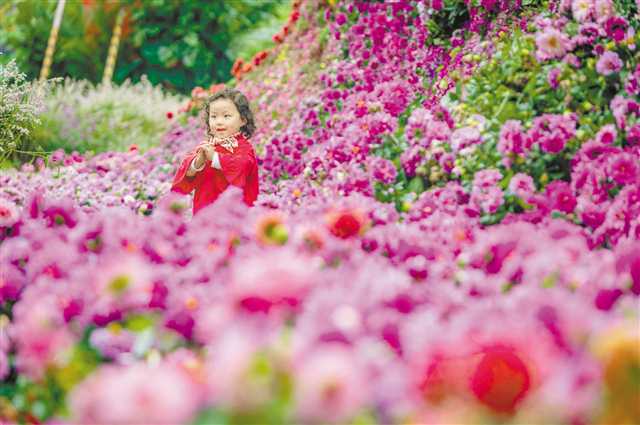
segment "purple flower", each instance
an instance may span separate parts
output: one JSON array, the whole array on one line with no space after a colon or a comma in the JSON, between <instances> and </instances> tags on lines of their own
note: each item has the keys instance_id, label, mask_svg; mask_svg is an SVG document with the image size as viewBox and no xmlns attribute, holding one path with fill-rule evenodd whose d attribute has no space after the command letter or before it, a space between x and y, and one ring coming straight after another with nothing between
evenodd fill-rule
<instances>
[{"instance_id":1,"label":"purple flower","mask_svg":"<svg viewBox=\"0 0 640 425\"><path fill-rule=\"evenodd\" d=\"M599 59L596 65L596 71L601 74L606 76L620 71L622 69L623 63L619 56L614 52L606 51Z\"/></svg>"},{"instance_id":2,"label":"purple flower","mask_svg":"<svg viewBox=\"0 0 640 425\"><path fill-rule=\"evenodd\" d=\"M561 74L561 69L556 67L557 68L552 68L549 72L547 76L547 80L552 89L557 89L559 86L559 82L558 80Z\"/></svg>"}]
</instances>

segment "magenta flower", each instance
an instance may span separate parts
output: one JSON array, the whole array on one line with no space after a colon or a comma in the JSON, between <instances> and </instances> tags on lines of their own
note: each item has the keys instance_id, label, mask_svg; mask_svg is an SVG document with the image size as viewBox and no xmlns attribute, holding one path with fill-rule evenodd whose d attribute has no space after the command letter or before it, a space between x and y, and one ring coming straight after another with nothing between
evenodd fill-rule
<instances>
[{"instance_id":1,"label":"magenta flower","mask_svg":"<svg viewBox=\"0 0 640 425\"><path fill-rule=\"evenodd\" d=\"M622 69L623 63L619 56L615 52L607 51L602 55L601 55L596 65L596 71L601 74L606 76L620 71Z\"/></svg>"},{"instance_id":2,"label":"magenta flower","mask_svg":"<svg viewBox=\"0 0 640 425\"><path fill-rule=\"evenodd\" d=\"M627 21L623 17L617 16L611 16L606 20L605 25L605 29L607 36L617 42L622 41L625 37L625 35L628 25Z\"/></svg>"},{"instance_id":3,"label":"magenta flower","mask_svg":"<svg viewBox=\"0 0 640 425\"><path fill-rule=\"evenodd\" d=\"M614 124L607 124L600 129L596 136L596 139L599 143L607 145L612 145L615 141L617 137L617 131Z\"/></svg>"},{"instance_id":4,"label":"magenta flower","mask_svg":"<svg viewBox=\"0 0 640 425\"><path fill-rule=\"evenodd\" d=\"M640 143L640 123L637 123L630 127L627 131L627 140L630 145L639 145Z\"/></svg>"},{"instance_id":5,"label":"magenta flower","mask_svg":"<svg viewBox=\"0 0 640 425\"><path fill-rule=\"evenodd\" d=\"M500 136L497 147L498 151L504 155L509 154L515 154L519 155L526 154L529 150L530 146L528 145L528 141L523 130L521 122L517 120L508 120L503 125L500 132Z\"/></svg>"},{"instance_id":6,"label":"magenta flower","mask_svg":"<svg viewBox=\"0 0 640 425\"><path fill-rule=\"evenodd\" d=\"M609 165L608 174L616 184L622 185L633 183L637 181L639 169L638 162L638 157L629 153L621 153L610 158Z\"/></svg>"},{"instance_id":7,"label":"magenta flower","mask_svg":"<svg viewBox=\"0 0 640 425\"><path fill-rule=\"evenodd\" d=\"M563 150L566 144L575 134L575 129L577 121L575 113L568 116L549 114L544 114L541 116L534 118L532 128L528 131L527 135L529 139L529 143L538 143L542 151L549 153L557 153Z\"/></svg>"},{"instance_id":8,"label":"magenta flower","mask_svg":"<svg viewBox=\"0 0 640 425\"><path fill-rule=\"evenodd\" d=\"M571 190L570 186L567 182L556 180L547 185L545 190L545 194L550 201L552 208L568 214L574 211L577 202L575 197Z\"/></svg>"}]
</instances>

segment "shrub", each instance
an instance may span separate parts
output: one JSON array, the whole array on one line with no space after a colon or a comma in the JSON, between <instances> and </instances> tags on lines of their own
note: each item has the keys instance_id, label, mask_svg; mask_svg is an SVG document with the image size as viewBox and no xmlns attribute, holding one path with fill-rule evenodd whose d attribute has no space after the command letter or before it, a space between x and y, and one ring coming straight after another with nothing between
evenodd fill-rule
<instances>
[{"instance_id":1,"label":"shrub","mask_svg":"<svg viewBox=\"0 0 640 425\"><path fill-rule=\"evenodd\" d=\"M11 60L7 65L0 65L0 162L5 163L9 160L24 158L34 146L29 139L35 126L39 123L38 112L42 105L42 98L47 88L47 83L41 84L28 82L24 73L20 72L15 62Z\"/></svg>"},{"instance_id":2,"label":"shrub","mask_svg":"<svg viewBox=\"0 0 640 425\"><path fill-rule=\"evenodd\" d=\"M171 114L178 109L182 98L164 93L160 87L155 87L144 77L141 82L134 84L128 81L121 85L95 85L85 80L79 81L68 79L45 100L45 108L41 116L42 124L36 128L34 135L35 142L46 150L50 151L61 148L67 151L77 150L79 152L117 150L122 150L134 143L141 150L145 150L157 142L158 138L166 131L171 120Z\"/></svg>"}]
</instances>

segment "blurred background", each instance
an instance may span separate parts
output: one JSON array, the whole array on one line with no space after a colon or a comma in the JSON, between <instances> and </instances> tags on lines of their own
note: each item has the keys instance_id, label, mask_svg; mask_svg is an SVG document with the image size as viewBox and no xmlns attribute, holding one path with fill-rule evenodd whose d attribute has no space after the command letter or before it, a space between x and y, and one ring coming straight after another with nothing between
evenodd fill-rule
<instances>
[{"instance_id":1,"label":"blurred background","mask_svg":"<svg viewBox=\"0 0 640 425\"><path fill-rule=\"evenodd\" d=\"M237 58L249 58L273 43L271 38L287 19L291 8L290 0L244 0L222 1L199 0L67 0L49 76L84 79L97 84L102 78L111 38L118 13L123 9L121 39L112 81L120 84L128 78L137 83L146 74L151 84L160 84L166 89L176 93L188 94L194 86L207 86L214 82L225 82L231 78L231 68ZM38 77L43 60L58 0L2 0L0 7L0 64L15 59L18 66L30 79Z\"/></svg>"}]
</instances>

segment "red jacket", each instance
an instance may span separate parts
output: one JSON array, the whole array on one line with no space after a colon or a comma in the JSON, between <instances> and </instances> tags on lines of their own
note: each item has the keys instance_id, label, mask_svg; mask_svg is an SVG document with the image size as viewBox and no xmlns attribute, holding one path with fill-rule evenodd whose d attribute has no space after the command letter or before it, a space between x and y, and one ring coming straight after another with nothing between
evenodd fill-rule
<instances>
[{"instance_id":1,"label":"red jacket","mask_svg":"<svg viewBox=\"0 0 640 425\"><path fill-rule=\"evenodd\" d=\"M243 189L243 200L248 206L252 206L259 192L258 169L254 150L250 142L240 133L236 138L238 146L231 152L218 144L215 148L219 155L221 170L211 167L211 160L206 160L204 169L191 177L186 177L186 172L196 155L196 148L186 153L174 177L171 190L179 193L188 194L195 189L193 208L194 215L202 208L214 202L218 197L230 184Z\"/></svg>"}]
</instances>

